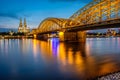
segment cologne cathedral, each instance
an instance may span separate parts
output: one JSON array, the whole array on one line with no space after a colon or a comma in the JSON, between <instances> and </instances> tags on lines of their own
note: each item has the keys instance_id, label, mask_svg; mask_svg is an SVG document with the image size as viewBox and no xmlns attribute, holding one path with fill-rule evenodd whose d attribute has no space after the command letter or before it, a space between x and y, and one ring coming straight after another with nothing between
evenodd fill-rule
<instances>
[{"instance_id":1,"label":"cologne cathedral","mask_svg":"<svg viewBox=\"0 0 120 80\"><path fill-rule=\"evenodd\" d=\"M20 33L29 33L30 31L30 30L27 26L26 19L24 17L24 26L22 23L22 19L20 19L20 21L18 31Z\"/></svg>"}]
</instances>

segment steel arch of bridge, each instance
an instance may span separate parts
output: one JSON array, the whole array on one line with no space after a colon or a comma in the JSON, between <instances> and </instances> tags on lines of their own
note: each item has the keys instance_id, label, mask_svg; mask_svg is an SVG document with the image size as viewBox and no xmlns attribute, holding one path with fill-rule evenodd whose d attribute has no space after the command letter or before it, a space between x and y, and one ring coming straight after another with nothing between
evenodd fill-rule
<instances>
[{"instance_id":1,"label":"steel arch of bridge","mask_svg":"<svg viewBox=\"0 0 120 80\"><path fill-rule=\"evenodd\" d=\"M38 28L38 32L44 32L54 30L58 30L62 28L63 24L65 21L65 19L53 18L48 18L44 20L40 23L40 24Z\"/></svg>"},{"instance_id":2,"label":"steel arch of bridge","mask_svg":"<svg viewBox=\"0 0 120 80\"><path fill-rule=\"evenodd\" d=\"M62 29L62 28L66 28L66 26L67 26L74 23L75 25L76 23L76 22L69 19L57 18L48 18L44 20L43 20L38 27L37 33L42 33L52 31L58 31Z\"/></svg>"},{"instance_id":3,"label":"steel arch of bridge","mask_svg":"<svg viewBox=\"0 0 120 80\"><path fill-rule=\"evenodd\" d=\"M38 28L38 32L40 33L45 32L57 30L61 30L62 28L66 29L65 28L69 29L67 28L72 27L79 25L79 27L83 25L89 24L93 24L95 23L107 21L116 19L120 19L120 0L95 0L93 1L84 7L79 10L68 19L58 18L48 18L42 21Z\"/></svg>"}]
</instances>

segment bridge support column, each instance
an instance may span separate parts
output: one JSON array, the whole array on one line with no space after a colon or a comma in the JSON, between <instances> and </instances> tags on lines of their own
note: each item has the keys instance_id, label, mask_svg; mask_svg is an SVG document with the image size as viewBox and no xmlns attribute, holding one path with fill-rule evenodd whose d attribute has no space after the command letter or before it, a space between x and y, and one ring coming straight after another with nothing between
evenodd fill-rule
<instances>
[{"instance_id":1,"label":"bridge support column","mask_svg":"<svg viewBox=\"0 0 120 80\"><path fill-rule=\"evenodd\" d=\"M38 34L37 37L37 39L44 40L48 40L49 34Z\"/></svg>"},{"instance_id":2,"label":"bridge support column","mask_svg":"<svg viewBox=\"0 0 120 80\"><path fill-rule=\"evenodd\" d=\"M33 34L33 38L36 39L37 38L37 34Z\"/></svg>"},{"instance_id":3,"label":"bridge support column","mask_svg":"<svg viewBox=\"0 0 120 80\"><path fill-rule=\"evenodd\" d=\"M86 42L86 32L84 31L78 31L77 34L77 38L79 42Z\"/></svg>"},{"instance_id":4,"label":"bridge support column","mask_svg":"<svg viewBox=\"0 0 120 80\"><path fill-rule=\"evenodd\" d=\"M62 41L76 41L77 39L77 33L75 32L59 32L59 40Z\"/></svg>"},{"instance_id":5,"label":"bridge support column","mask_svg":"<svg viewBox=\"0 0 120 80\"><path fill-rule=\"evenodd\" d=\"M86 32L84 31L79 31L77 32L59 32L59 40L62 41L69 41L82 42L86 42Z\"/></svg>"},{"instance_id":6,"label":"bridge support column","mask_svg":"<svg viewBox=\"0 0 120 80\"><path fill-rule=\"evenodd\" d=\"M65 32L65 41L73 41L74 42L75 41L76 43L77 39L77 32Z\"/></svg>"}]
</instances>

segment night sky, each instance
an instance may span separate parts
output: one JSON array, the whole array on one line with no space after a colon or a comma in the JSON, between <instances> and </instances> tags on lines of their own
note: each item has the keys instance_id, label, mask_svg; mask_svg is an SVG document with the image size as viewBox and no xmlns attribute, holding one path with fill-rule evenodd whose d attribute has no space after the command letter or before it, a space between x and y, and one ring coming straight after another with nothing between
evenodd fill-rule
<instances>
[{"instance_id":1,"label":"night sky","mask_svg":"<svg viewBox=\"0 0 120 80\"><path fill-rule=\"evenodd\" d=\"M28 27L33 28L37 28L41 21L45 19L46 18L50 17L65 18L69 18L74 13L87 4L93 0L0 0L0 28L18 28L19 24L19 19L22 18L22 19L26 18L28 26Z\"/></svg>"}]
</instances>

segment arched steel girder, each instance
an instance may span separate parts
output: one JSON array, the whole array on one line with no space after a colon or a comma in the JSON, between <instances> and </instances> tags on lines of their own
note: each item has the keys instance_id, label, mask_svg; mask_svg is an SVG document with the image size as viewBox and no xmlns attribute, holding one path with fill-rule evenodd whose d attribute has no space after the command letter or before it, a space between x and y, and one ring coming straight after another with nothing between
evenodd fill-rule
<instances>
[{"instance_id":1,"label":"arched steel girder","mask_svg":"<svg viewBox=\"0 0 120 80\"><path fill-rule=\"evenodd\" d=\"M52 26L49 25L57 25L57 28L59 25L59 28L64 28L73 27L77 25L81 26L79 25L93 24L99 22L108 21L106 20L117 19L115 18L119 19L120 17L120 0L94 0L94 1L90 3L81 9L68 19L58 18L48 18L42 21L38 28L38 30L47 31L52 28L48 28ZM51 23L49 24L48 22L50 21ZM55 27L54 28L55 30Z\"/></svg>"},{"instance_id":2,"label":"arched steel girder","mask_svg":"<svg viewBox=\"0 0 120 80\"><path fill-rule=\"evenodd\" d=\"M65 23L67 19L59 18L48 18L44 20L43 20L40 24L38 28L37 32L44 32L52 30L61 29L64 27L64 23Z\"/></svg>"},{"instance_id":3,"label":"arched steel girder","mask_svg":"<svg viewBox=\"0 0 120 80\"><path fill-rule=\"evenodd\" d=\"M38 33L51 31L54 30L52 31L57 30L62 30L62 28L65 28L71 25L76 24L76 22L69 19L57 18L48 18L44 20L40 23L40 24L36 32Z\"/></svg>"},{"instance_id":4,"label":"arched steel girder","mask_svg":"<svg viewBox=\"0 0 120 80\"><path fill-rule=\"evenodd\" d=\"M61 23L65 23L63 22L67 20L68 19L58 18L46 18L46 19L42 21L38 27L38 29L42 27L40 26L46 21L51 21L57 24L61 27L63 26L59 24Z\"/></svg>"},{"instance_id":5,"label":"arched steel girder","mask_svg":"<svg viewBox=\"0 0 120 80\"><path fill-rule=\"evenodd\" d=\"M120 0L94 0L94 1L90 3L78 11L69 18L69 19L73 20L77 22L80 22L80 25L90 24L103 21L114 19L116 19L120 18Z\"/></svg>"},{"instance_id":6,"label":"arched steel girder","mask_svg":"<svg viewBox=\"0 0 120 80\"><path fill-rule=\"evenodd\" d=\"M73 14L69 19L73 19L77 17L79 15L92 7L97 4L98 4L103 1L107 1L105 0L94 0L88 4Z\"/></svg>"},{"instance_id":7,"label":"arched steel girder","mask_svg":"<svg viewBox=\"0 0 120 80\"><path fill-rule=\"evenodd\" d=\"M51 31L59 29L61 29L61 27L57 24L52 21L48 21L44 23L43 24L40 29L40 32L44 32Z\"/></svg>"}]
</instances>

